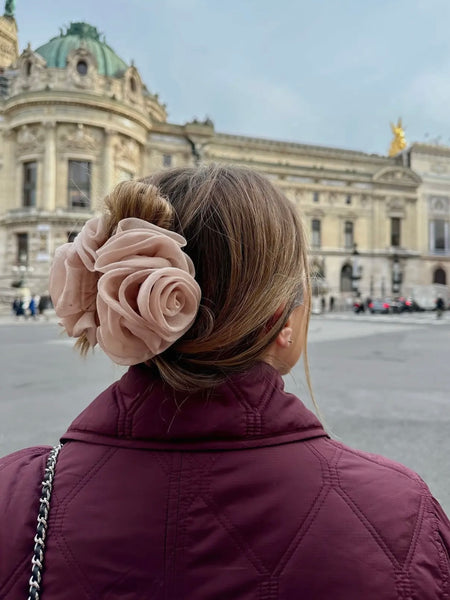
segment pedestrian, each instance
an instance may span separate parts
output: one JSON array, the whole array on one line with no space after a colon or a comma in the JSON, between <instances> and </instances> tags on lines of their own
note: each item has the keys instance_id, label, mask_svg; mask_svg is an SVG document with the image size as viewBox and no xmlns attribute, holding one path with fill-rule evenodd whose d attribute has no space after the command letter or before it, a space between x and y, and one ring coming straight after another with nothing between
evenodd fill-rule
<instances>
[{"instance_id":1,"label":"pedestrian","mask_svg":"<svg viewBox=\"0 0 450 600\"><path fill-rule=\"evenodd\" d=\"M435 303L436 307L437 314L437 318L441 318L442 316L443 311L445 307L444 301L441 296L438 296Z\"/></svg>"},{"instance_id":2,"label":"pedestrian","mask_svg":"<svg viewBox=\"0 0 450 600\"><path fill-rule=\"evenodd\" d=\"M334 296L330 296L329 301L329 311L331 312L335 311L334 310L335 299Z\"/></svg>"},{"instance_id":3,"label":"pedestrian","mask_svg":"<svg viewBox=\"0 0 450 600\"><path fill-rule=\"evenodd\" d=\"M16 296L13 301L11 306L13 314L17 317L18 310L19 304L19 298Z\"/></svg>"},{"instance_id":4,"label":"pedestrian","mask_svg":"<svg viewBox=\"0 0 450 600\"><path fill-rule=\"evenodd\" d=\"M36 320L37 317L36 312L37 305L36 307L36 299L34 295L32 295L28 306L29 313L32 319L35 320Z\"/></svg>"},{"instance_id":5,"label":"pedestrian","mask_svg":"<svg viewBox=\"0 0 450 600\"><path fill-rule=\"evenodd\" d=\"M311 295L305 234L295 207L264 176L245 168L209 165L198 167L169 169L140 180L121 182L106 199L106 214L88 220L74 242L63 246L55 253L49 288L59 320L83 354L98 344L115 363L130 367L123 377L99 395L71 425L54 451L42 446L24 450L0 460L0 596L6 600L22 600L30 576L27 568L31 548L35 545L31 585L46 600L106 598L189 600L320 600L385 600L397 598L437 599L449 596L450 523L424 482L411 470L386 458L354 450L329 437L317 417L294 396L284 391L282 378L305 354ZM40 483L47 463L37 536L34 542Z\"/></svg>"},{"instance_id":6,"label":"pedestrian","mask_svg":"<svg viewBox=\"0 0 450 600\"><path fill-rule=\"evenodd\" d=\"M18 320L22 316L26 319L25 305L24 302L23 298L19 296L16 296L13 302L12 308L15 315Z\"/></svg>"},{"instance_id":7,"label":"pedestrian","mask_svg":"<svg viewBox=\"0 0 450 600\"><path fill-rule=\"evenodd\" d=\"M38 308L39 316L43 316L47 320L49 319L48 314L46 311L49 309L51 304L50 297L46 291L40 298L38 304Z\"/></svg>"},{"instance_id":8,"label":"pedestrian","mask_svg":"<svg viewBox=\"0 0 450 600\"><path fill-rule=\"evenodd\" d=\"M324 297L322 295L321 300L321 312L324 313L325 313L326 307L326 302Z\"/></svg>"}]
</instances>

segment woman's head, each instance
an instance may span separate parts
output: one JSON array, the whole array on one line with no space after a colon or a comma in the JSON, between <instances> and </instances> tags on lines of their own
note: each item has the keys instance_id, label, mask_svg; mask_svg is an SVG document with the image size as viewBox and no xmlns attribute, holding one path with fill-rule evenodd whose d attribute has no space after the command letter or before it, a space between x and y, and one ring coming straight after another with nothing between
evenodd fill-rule
<instances>
[{"instance_id":1,"label":"woman's head","mask_svg":"<svg viewBox=\"0 0 450 600\"><path fill-rule=\"evenodd\" d=\"M165 380L179 390L214 386L229 374L245 370L264 357L298 304L305 305L303 333L306 338L310 294L305 235L295 207L264 176L245 168L217 165L207 166L166 170L143 179L120 183L106 199L106 229L108 238L115 233L119 221L133 216L182 235L188 241L184 251L192 259L195 270L195 278L201 289L201 304L195 320L189 330L163 352L150 359Z\"/></svg>"}]
</instances>

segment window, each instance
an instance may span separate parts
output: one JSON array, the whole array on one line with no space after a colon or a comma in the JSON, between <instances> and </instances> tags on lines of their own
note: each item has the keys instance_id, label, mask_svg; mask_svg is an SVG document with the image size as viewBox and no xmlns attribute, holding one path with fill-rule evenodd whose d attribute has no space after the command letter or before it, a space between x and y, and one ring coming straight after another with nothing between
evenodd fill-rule
<instances>
[{"instance_id":1,"label":"window","mask_svg":"<svg viewBox=\"0 0 450 600\"><path fill-rule=\"evenodd\" d=\"M76 67L77 71L80 75L84 76L87 74L88 70L88 65L86 61L84 60L79 60L77 63Z\"/></svg>"},{"instance_id":2,"label":"window","mask_svg":"<svg viewBox=\"0 0 450 600\"><path fill-rule=\"evenodd\" d=\"M17 264L20 266L27 266L28 262L29 244L28 233L17 233Z\"/></svg>"},{"instance_id":3,"label":"window","mask_svg":"<svg viewBox=\"0 0 450 600\"><path fill-rule=\"evenodd\" d=\"M313 219L312 222L312 247L315 248L320 248L321 244L321 221L317 219Z\"/></svg>"},{"instance_id":4,"label":"window","mask_svg":"<svg viewBox=\"0 0 450 600\"><path fill-rule=\"evenodd\" d=\"M137 89L136 81L134 77L131 77L129 81L130 87L132 93L136 93Z\"/></svg>"},{"instance_id":5,"label":"window","mask_svg":"<svg viewBox=\"0 0 450 600\"><path fill-rule=\"evenodd\" d=\"M354 231L353 222L349 221L345 221L344 231L344 235L345 249L349 249L353 248L354 242Z\"/></svg>"},{"instance_id":6,"label":"window","mask_svg":"<svg viewBox=\"0 0 450 600\"><path fill-rule=\"evenodd\" d=\"M25 70L27 78L28 77L32 74L32 66L33 68L32 62L28 60L26 63Z\"/></svg>"},{"instance_id":7,"label":"window","mask_svg":"<svg viewBox=\"0 0 450 600\"><path fill-rule=\"evenodd\" d=\"M91 163L87 161L83 161L69 160L68 187L68 199L69 207L76 208L89 208L90 206L91 169Z\"/></svg>"},{"instance_id":8,"label":"window","mask_svg":"<svg viewBox=\"0 0 450 600\"><path fill-rule=\"evenodd\" d=\"M443 219L436 219L430 222L430 248L431 252L438 253L445 253L450 250L449 229L448 223Z\"/></svg>"},{"instance_id":9,"label":"window","mask_svg":"<svg viewBox=\"0 0 450 600\"><path fill-rule=\"evenodd\" d=\"M436 268L433 274L433 283L436 284L446 285L447 278L446 276L446 272L443 268L439 267L437 268Z\"/></svg>"},{"instance_id":10,"label":"window","mask_svg":"<svg viewBox=\"0 0 450 600\"><path fill-rule=\"evenodd\" d=\"M340 284L340 292L351 292L352 288L353 270L351 264L347 264L342 267L341 271Z\"/></svg>"},{"instance_id":11,"label":"window","mask_svg":"<svg viewBox=\"0 0 450 600\"><path fill-rule=\"evenodd\" d=\"M313 201L314 203L318 203L320 198L319 192L315 191L314 193L313 191Z\"/></svg>"},{"instance_id":12,"label":"window","mask_svg":"<svg viewBox=\"0 0 450 600\"><path fill-rule=\"evenodd\" d=\"M347 195L346 198L345 202L348 206L349 205L352 203L352 197L351 195Z\"/></svg>"},{"instance_id":13,"label":"window","mask_svg":"<svg viewBox=\"0 0 450 600\"><path fill-rule=\"evenodd\" d=\"M398 247L400 246L401 236L401 219L398 217L392 217L391 220L391 241L390 245L394 247Z\"/></svg>"},{"instance_id":14,"label":"window","mask_svg":"<svg viewBox=\"0 0 450 600\"><path fill-rule=\"evenodd\" d=\"M27 162L23 164L23 179L22 202L23 207L36 207L36 193L37 171L37 164L36 160L31 162Z\"/></svg>"},{"instance_id":15,"label":"window","mask_svg":"<svg viewBox=\"0 0 450 600\"><path fill-rule=\"evenodd\" d=\"M163 166L166 167L170 167L172 164L172 155L168 154L164 154L163 157Z\"/></svg>"}]
</instances>

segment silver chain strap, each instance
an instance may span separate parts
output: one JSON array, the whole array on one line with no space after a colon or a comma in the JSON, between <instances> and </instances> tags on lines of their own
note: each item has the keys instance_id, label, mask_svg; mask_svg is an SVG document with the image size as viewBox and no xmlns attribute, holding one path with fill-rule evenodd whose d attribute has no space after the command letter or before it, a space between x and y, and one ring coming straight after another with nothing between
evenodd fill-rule
<instances>
[{"instance_id":1,"label":"silver chain strap","mask_svg":"<svg viewBox=\"0 0 450 600\"><path fill-rule=\"evenodd\" d=\"M34 540L35 543L32 560L32 574L29 583L29 595L28 600L39 600L40 596L42 577L44 558L45 542L47 531L51 497L56 464L59 453L63 445L58 443L50 452L46 465L41 494L36 533Z\"/></svg>"}]
</instances>

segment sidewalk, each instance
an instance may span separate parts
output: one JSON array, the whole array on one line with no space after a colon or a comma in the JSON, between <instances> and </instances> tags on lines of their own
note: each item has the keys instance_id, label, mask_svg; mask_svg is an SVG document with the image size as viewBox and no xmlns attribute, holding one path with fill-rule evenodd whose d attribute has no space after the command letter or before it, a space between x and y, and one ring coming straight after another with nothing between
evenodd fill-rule
<instances>
[{"instance_id":1,"label":"sidewalk","mask_svg":"<svg viewBox=\"0 0 450 600\"><path fill-rule=\"evenodd\" d=\"M30 317L26 319L23 317L16 317L9 308L4 306L5 305L0 305L0 325L33 325L53 323L58 323L58 318L55 313L54 309L49 309L45 312L44 316L38 316L35 320Z\"/></svg>"},{"instance_id":2,"label":"sidewalk","mask_svg":"<svg viewBox=\"0 0 450 600\"><path fill-rule=\"evenodd\" d=\"M432 311L394 314L372 314L368 312L357 314L351 311L313 314L311 319L359 322L382 323L388 323L394 325L398 324L421 325L450 325L450 309L443 313L441 318L437 318L436 312Z\"/></svg>"}]
</instances>

